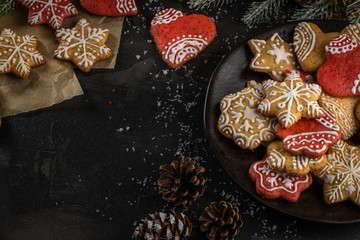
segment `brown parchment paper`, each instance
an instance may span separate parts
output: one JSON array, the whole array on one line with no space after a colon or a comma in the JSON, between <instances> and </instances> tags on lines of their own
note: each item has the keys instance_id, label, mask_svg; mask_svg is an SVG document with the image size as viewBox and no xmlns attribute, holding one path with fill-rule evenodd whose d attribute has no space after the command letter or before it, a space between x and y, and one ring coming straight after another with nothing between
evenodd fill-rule
<instances>
[{"instance_id":1,"label":"brown parchment paper","mask_svg":"<svg viewBox=\"0 0 360 240\"><path fill-rule=\"evenodd\" d=\"M27 25L28 10L20 6L18 9L0 18L0 32L5 28L9 28L19 35L35 35L38 39L38 51L43 54L47 63L39 67L31 68L30 77L27 79L22 79L10 74L0 75L0 112L2 117L10 116L29 111L51 106L52 105L82 94L83 92L73 69L74 65L70 62L58 60L53 57L54 52L58 45L55 35L55 31L44 24L33 26ZM106 60L95 63L94 68L114 68L120 40L123 21L124 17L116 17L118 18L91 15L83 11L77 1L73 1L79 11L79 15L72 17L65 18L62 27L71 28L76 24L79 19L83 17L87 19L92 27L100 27L110 29L110 34L106 45L112 50L113 56Z\"/></svg>"}]
</instances>

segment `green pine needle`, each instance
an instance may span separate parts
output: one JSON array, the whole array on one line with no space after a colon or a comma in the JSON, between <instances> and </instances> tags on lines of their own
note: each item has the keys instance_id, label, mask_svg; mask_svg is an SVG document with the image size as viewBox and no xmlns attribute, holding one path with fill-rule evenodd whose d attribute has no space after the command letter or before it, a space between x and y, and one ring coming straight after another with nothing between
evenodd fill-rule
<instances>
[{"instance_id":1,"label":"green pine needle","mask_svg":"<svg viewBox=\"0 0 360 240\"><path fill-rule=\"evenodd\" d=\"M357 1L351 4L346 7L346 14L350 23L360 23L360 0Z\"/></svg>"},{"instance_id":2,"label":"green pine needle","mask_svg":"<svg viewBox=\"0 0 360 240\"><path fill-rule=\"evenodd\" d=\"M249 27L261 22L270 20L270 17L274 17L273 16L278 14L282 6L283 6L289 1L287 0L264 0L266 1L258 2L253 2L247 10L245 14L242 18L241 20Z\"/></svg>"},{"instance_id":3,"label":"green pine needle","mask_svg":"<svg viewBox=\"0 0 360 240\"><path fill-rule=\"evenodd\" d=\"M331 14L333 9L335 8L336 0L321 0L313 4L304 5L301 9L298 9L294 14L292 18L292 20L303 20L324 19L328 19L332 17Z\"/></svg>"},{"instance_id":4,"label":"green pine needle","mask_svg":"<svg viewBox=\"0 0 360 240\"><path fill-rule=\"evenodd\" d=\"M212 6L221 7L224 3L229 4L233 2L235 0L189 0L188 3L190 9L201 10L205 10L203 9L208 8Z\"/></svg>"},{"instance_id":5,"label":"green pine needle","mask_svg":"<svg viewBox=\"0 0 360 240\"><path fill-rule=\"evenodd\" d=\"M0 17L8 13L13 10L14 10L17 5L17 1L15 0L0 0Z\"/></svg>"}]
</instances>

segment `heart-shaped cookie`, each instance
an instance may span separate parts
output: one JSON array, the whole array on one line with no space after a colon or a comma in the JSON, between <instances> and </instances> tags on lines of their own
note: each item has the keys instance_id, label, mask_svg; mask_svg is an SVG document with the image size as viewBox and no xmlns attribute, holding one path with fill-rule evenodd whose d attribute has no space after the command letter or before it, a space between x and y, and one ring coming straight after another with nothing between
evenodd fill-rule
<instances>
[{"instance_id":1,"label":"heart-shaped cookie","mask_svg":"<svg viewBox=\"0 0 360 240\"><path fill-rule=\"evenodd\" d=\"M180 66L191 59L196 57L198 53L204 50L214 38L216 34L216 28L214 22L209 18L203 15L198 14L190 15L184 15L181 11L171 8L170 9L166 9L158 13L151 22L151 32L154 38L157 47L163 59L170 67L175 68Z\"/></svg>"},{"instance_id":2,"label":"heart-shaped cookie","mask_svg":"<svg viewBox=\"0 0 360 240\"><path fill-rule=\"evenodd\" d=\"M93 14L107 16L121 16L136 15L138 11L137 8L135 0L104 0L100 1L96 0L80 0L80 3L83 8L87 11Z\"/></svg>"},{"instance_id":3,"label":"heart-shaped cookie","mask_svg":"<svg viewBox=\"0 0 360 240\"><path fill-rule=\"evenodd\" d=\"M319 69L317 75L318 84L323 88L324 91L333 96L338 97L347 97L360 95L360 45L354 40L345 35L341 35L331 40L325 48L327 60Z\"/></svg>"}]
</instances>

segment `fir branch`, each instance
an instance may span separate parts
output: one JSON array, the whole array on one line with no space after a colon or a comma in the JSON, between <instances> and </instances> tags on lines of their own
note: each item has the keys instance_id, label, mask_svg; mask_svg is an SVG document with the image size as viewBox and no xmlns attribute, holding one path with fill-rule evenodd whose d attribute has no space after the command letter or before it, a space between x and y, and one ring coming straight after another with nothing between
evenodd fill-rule
<instances>
[{"instance_id":1,"label":"fir branch","mask_svg":"<svg viewBox=\"0 0 360 240\"><path fill-rule=\"evenodd\" d=\"M188 4L190 9L201 10L205 10L203 9L208 8L211 6L221 7L224 3L228 4L233 2L235 0L190 0L186 3Z\"/></svg>"},{"instance_id":2,"label":"fir branch","mask_svg":"<svg viewBox=\"0 0 360 240\"><path fill-rule=\"evenodd\" d=\"M287 0L264 0L266 1L258 2L253 2L247 10L245 14L242 18L241 20L249 27L253 26L255 24L262 22L266 20L270 20L270 16L278 15L279 12L282 6L283 6L289 1Z\"/></svg>"},{"instance_id":3,"label":"fir branch","mask_svg":"<svg viewBox=\"0 0 360 240\"><path fill-rule=\"evenodd\" d=\"M358 0L353 3L347 6L346 7L346 15L350 23L360 23L360 0Z\"/></svg>"},{"instance_id":4,"label":"fir branch","mask_svg":"<svg viewBox=\"0 0 360 240\"><path fill-rule=\"evenodd\" d=\"M14 10L17 5L17 1L15 0L0 0L0 17L8 13L13 10Z\"/></svg>"},{"instance_id":5,"label":"fir branch","mask_svg":"<svg viewBox=\"0 0 360 240\"><path fill-rule=\"evenodd\" d=\"M303 20L322 19L327 19L331 18L334 14L334 9L337 9L337 0L321 0L313 4L311 4L305 5L294 13L292 20Z\"/></svg>"}]
</instances>

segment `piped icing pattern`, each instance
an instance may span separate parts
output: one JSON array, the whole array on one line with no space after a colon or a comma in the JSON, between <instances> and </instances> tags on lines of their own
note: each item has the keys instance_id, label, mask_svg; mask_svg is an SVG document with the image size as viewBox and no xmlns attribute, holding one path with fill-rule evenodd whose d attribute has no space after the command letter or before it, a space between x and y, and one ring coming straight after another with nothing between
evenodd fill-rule
<instances>
[{"instance_id":1,"label":"piped icing pattern","mask_svg":"<svg viewBox=\"0 0 360 240\"><path fill-rule=\"evenodd\" d=\"M328 147L336 143L341 137L341 132L340 128L337 124L336 120L336 116L330 111L326 109L323 109L325 113L323 117L316 119L302 119L293 125L291 128L287 129L282 128L281 124L277 124L275 127L275 132L277 136L283 139L284 148L289 152L296 155L300 155L303 154L309 157L318 157L323 155L327 152Z\"/></svg>"},{"instance_id":2,"label":"piped icing pattern","mask_svg":"<svg viewBox=\"0 0 360 240\"><path fill-rule=\"evenodd\" d=\"M335 114L337 123L341 130L341 139L346 140L352 136L359 130L360 126L360 122L356 118L354 111L356 104L360 101L360 97L358 96L343 98L330 96L329 94L323 92L320 97L319 102L320 106L329 110Z\"/></svg>"},{"instance_id":3,"label":"piped icing pattern","mask_svg":"<svg viewBox=\"0 0 360 240\"><path fill-rule=\"evenodd\" d=\"M341 34L344 34L350 37L354 40L360 43L360 25L359 23L355 23L347 26L341 31Z\"/></svg>"},{"instance_id":4,"label":"piped icing pattern","mask_svg":"<svg viewBox=\"0 0 360 240\"><path fill-rule=\"evenodd\" d=\"M75 6L70 1L66 0L17 0L20 4L29 9L29 13L28 22L31 25L35 25L45 23L52 28L56 30L60 28L65 17L73 16L78 14L78 11Z\"/></svg>"},{"instance_id":5,"label":"piped icing pattern","mask_svg":"<svg viewBox=\"0 0 360 240\"><path fill-rule=\"evenodd\" d=\"M19 36L10 29L4 29L0 36L0 74L8 73L11 72L18 76L22 78L28 78L29 76L31 67L39 66L45 63L45 59L41 53L37 51L37 38L31 35Z\"/></svg>"},{"instance_id":6,"label":"piped icing pattern","mask_svg":"<svg viewBox=\"0 0 360 240\"><path fill-rule=\"evenodd\" d=\"M59 47L55 51L55 57L60 59L69 60L71 61L82 70L86 72L90 70L95 62L101 60L111 57L111 51L105 44L106 41L109 34L109 30L100 28L91 28L89 24L85 18L81 18L74 28L70 29L61 29L56 31L56 36L60 43Z\"/></svg>"},{"instance_id":7,"label":"piped icing pattern","mask_svg":"<svg viewBox=\"0 0 360 240\"><path fill-rule=\"evenodd\" d=\"M169 8L171 9L166 9L156 14L151 23L152 26L155 26L161 24L167 24L171 22L176 21L179 17L183 17L184 15L182 12L177 10L173 8Z\"/></svg>"},{"instance_id":8,"label":"piped icing pattern","mask_svg":"<svg viewBox=\"0 0 360 240\"><path fill-rule=\"evenodd\" d=\"M310 186L312 182L312 178L310 174L298 177L290 176L283 172L277 172L270 168L265 159L263 159L252 164L249 170L250 177L256 182L256 189L258 193L266 198L272 199L279 198L283 198L289 201L293 202L297 201L299 197L301 192Z\"/></svg>"},{"instance_id":9,"label":"piped icing pattern","mask_svg":"<svg viewBox=\"0 0 360 240\"><path fill-rule=\"evenodd\" d=\"M326 155L314 158L309 157L304 155L293 155L289 153L284 149L282 140L277 140L269 143L267 147L267 155L266 160L269 166L276 171L281 172L285 172L292 176L303 176L307 174L311 171L322 169L326 163Z\"/></svg>"},{"instance_id":10,"label":"piped icing pattern","mask_svg":"<svg viewBox=\"0 0 360 240\"><path fill-rule=\"evenodd\" d=\"M294 50L296 54L299 61L300 62L304 61L309 56L310 52L314 49L315 45L316 35L309 24L305 22L300 22L297 26L294 31L294 39L293 37L294 43Z\"/></svg>"},{"instance_id":11,"label":"piped icing pattern","mask_svg":"<svg viewBox=\"0 0 360 240\"><path fill-rule=\"evenodd\" d=\"M328 161L326 165L322 170L313 172L318 177L323 181L323 193L325 202L329 204L350 200L360 206L360 146L352 146L341 140L339 140L336 144L330 147L327 155Z\"/></svg>"},{"instance_id":12,"label":"piped icing pattern","mask_svg":"<svg viewBox=\"0 0 360 240\"><path fill-rule=\"evenodd\" d=\"M237 93L228 95L223 98L220 105L221 114L218 121L218 129L225 137L232 138L239 147L252 150L258 147L262 141L270 141L275 138L274 129L276 119L257 113L257 109L258 105L263 98L264 97L263 92L258 90L260 84L254 81L250 81L247 87Z\"/></svg>"},{"instance_id":13,"label":"piped icing pattern","mask_svg":"<svg viewBox=\"0 0 360 240\"><path fill-rule=\"evenodd\" d=\"M263 115L276 116L284 128L288 128L295 124L301 117L310 118L319 118L323 116L324 112L322 108L318 105L317 101L319 98L322 91L321 87L316 84L311 84L305 83L301 80L300 75L295 72L289 75L283 82L279 82L271 80L267 80L263 82L263 88L266 94L265 98L259 105L258 109Z\"/></svg>"},{"instance_id":14,"label":"piped icing pattern","mask_svg":"<svg viewBox=\"0 0 360 240\"><path fill-rule=\"evenodd\" d=\"M331 40L327 46L326 44L325 51L328 52L333 55L336 54L341 54L353 51L355 49L360 45L354 40L345 35L341 35Z\"/></svg>"},{"instance_id":15,"label":"piped icing pattern","mask_svg":"<svg viewBox=\"0 0 360 240\"><path fill-rule=\"evenodd\" d=\"M116 0L116 8L120 15L126 15L134 13L137 13L137 9L136 5L135 0Z\"/></svg>"},{"instance_id":16,"label":"piped icing pattern","mask_svg":"<svg viewBox=\"0 0 360 240\"><path fill-rule=\"evenodd\" d=\"M292 46L284 41L278 34L279 33L274 33L267 41L256 39L251 39L248 43L254 55L255 55L250 64L250 69L255 71L268 73L273 79L281 82L284 78L283 74L286 69L297 69L298 65L297 65L293 51Z\"/></svg>"}]
</instances>

